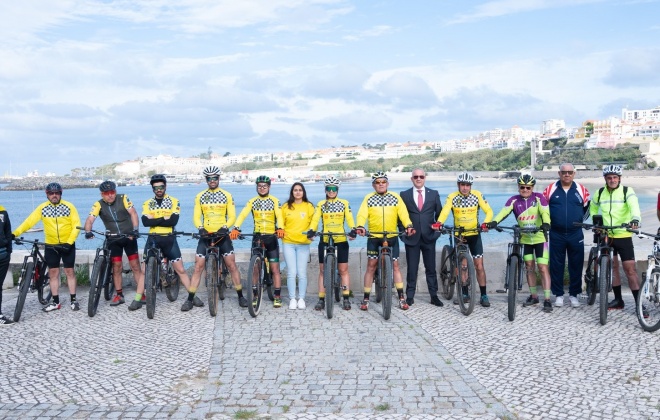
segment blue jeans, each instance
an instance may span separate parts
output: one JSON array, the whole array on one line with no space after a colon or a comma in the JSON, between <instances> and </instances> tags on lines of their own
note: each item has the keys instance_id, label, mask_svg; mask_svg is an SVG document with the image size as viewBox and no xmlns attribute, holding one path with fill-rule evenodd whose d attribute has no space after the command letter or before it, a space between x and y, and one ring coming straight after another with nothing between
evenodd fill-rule
<instances>
[{"instance_id":1,"label":"blue jeans","mask_svg":"<svg viewBox=\"0 0 660 420\"><path fill-rule=\"evenodd\" d=\"M305 298L308 283L307 278L307 266L310 254L310 246L306 244L295 244L283 243L283 251L287 268L287 285L289 297L291 299L296 299L296 275L298 278L298 298Z\"/></svg>"}]
</instances>

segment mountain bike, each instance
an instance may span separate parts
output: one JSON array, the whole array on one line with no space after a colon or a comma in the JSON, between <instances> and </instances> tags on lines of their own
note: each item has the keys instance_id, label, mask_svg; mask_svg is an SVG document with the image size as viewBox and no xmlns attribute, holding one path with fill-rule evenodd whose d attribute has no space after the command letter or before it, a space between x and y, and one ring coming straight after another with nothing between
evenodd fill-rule
<instances>
[{"instance_id":1,"label":"mountain bike","mask_svg":"<svg viewBox=\"0 0 660 420\"><path fill-rule=\"evenodd\" d=\"M524 279L526 275L526 269L524 259L524 245L520 243L522 234L527 233L533 234L538 232L540 228L524 228L517 225L512 226L496 226L496 231L509 230L513 231L513 242L508 244L507 266L506 266L504 287L507 292L508 302L508 318L511 322L515 319L516 313L517 303L516 299L518 290L522 290Z\"/></svg>"},{"instance_id":2,"label":"mountain bike","mask_svg":"<svg viewBox=\"0 0 660 420\"><path fill-rule=\"evenodd\" d=\"M217 245L229 235L216 233L198 234L193 234L192 237L196 239L204 239L208 241L207 243L205 257L205 284L207 288L209 309L210 315L214 318L217 314L218 300L225 300L225 291L227 287L227 281L229 277L229 272L227 267Z\"/></svg>"},{"instance_id":3,"label":"mountain bike","mask_svg":"<svg viewBox=\"0 0 660 420\"><path fill-rule=\"evenodd\" d=\"M39 247L47 244L34 240L26 240L21 237L14 240L15 244L19 245L30 244L32 248L29 254L25 256L21 268L18 287L18 297L14 312L13 318L14 322L18 322L22 312L28 291L33 292L37 291L37 297L41 305L47 305L52 296L49 283L48 268L45 262L44 257Z\"/></svg>"},{"instance_id":4,"label":"mountain bike","mask_svg":"<svg viewBox=\"0 0 660 420\"><path fill-rule=\"evenodd\" d=\"M612 289L612 250L609 244L609 239L608 232L614 229L627 228L625 224L618 226L605 226L598 224L588 224L575 222L574 225L594 232L594 240L595 246L591 248L590 252L585 276L586 290L589 305L594 305L597 292L599 295L599 320L601 325L606 325L607 321L608 301L608 294Z\"/></svg>"},{"instance_id":5,"label":"mountain bike","mask_svg":"<svg viewBox=\"0 0 660 420\"><path fill-rule=\"evenodd\" d=\"M147 246L145 250L145 292L147 317L152 320L155 313L156 293L164 288L169 301L174 302L178 297L180 286L180 280L170 261L164 258L162 251L155 242L155 236L175 236L185 234L182 232L175 232L164 234L140 234L147 235Z\"/></svg>"},{"instance_id":6,"label":"mountain bike","mask_svg":"<svg viewBox=\"0 0 660 420\"><path fill-rule=\"evenodd\" d=\"M326 237L328 238L325 248L324 257L323 285L326 292L325 307L327 319L331 319L333 316L334 303L332 297L334 294L334 301L338 303L341 299L341 277L339 276L337 262L337 251L335 247L334 237L339 236L347 236L346 232L338 233L329 233L317 232L315 236Z\"/></svg>"},{"instance_id":7,"label":"mountain bike","mask_svg":"<svg viewBox=\"0 0 660 420\"><path fill-rule=\"evenodd\" d=\"M452 299L455 286L459 307L462 313L467 316L471 314L474 308L476 297L476 290L477 286L476 275L473 258L467 245L464 240L464 233L469 232L463 227L457 227L444 225L440 231L444 234L448 234L449 238L449 244L444 246L441 253L439 269L441 284L441 293L444 298L450 300ZM478 231L478 229L470 230L471 231Z\"/></svg>"},{"instance_id":8,"label":"mountain bike","mask_svg":"<svg viewBox=\"0 0 660 420\"><path fill-rule=\"evenodd\" d=\"M628 229L628 230L641 236L654 238L652 252L648 257L648 266L646 271L642 273L642 278L636 308L637 317L641 327L648 332L653 332L660 329L660 235L642 232L638 230Z\"/></svg>"},{"instance_id":9,"label":"mountain bike","mask_svg":"<svg viewBox=\"0 0 660 420\"><path fill-rule=\"evenodd\" d=\"M376 270L374 274L374 279L376 295L376 302L381 303L382 309L382 315L385 320L389 320L391 315L392 303L393 273L393 260L391 247L389 245L389 240L398 240L398 236L405 234L405 232L391 231L371 232L369 231L364 235L370 238L383 239L382 243L379 247ZM387 238L387 235L397 235L393 237ZM382 238L373 235L383 235Z\"/></svg>"},{"instance_id":10,"label":"mountain bike","mask_svg":"<svg viewBox=\"0 0 660 420\"><path fill-rule=\"evenodd\" d=\"M252 241L251 258L249 264L247 274L243 281L243 289L247 293L248 311L252 317L257 317L260 311L262 302L263 290L266 289L269 300L274 301L273 280L269 262L266 253L266 248L262 238L269 237L276 237L276 234L270 234L254 233L252 234L241 234L239 238L252 236Z\"/></svg>"}]
</instances>

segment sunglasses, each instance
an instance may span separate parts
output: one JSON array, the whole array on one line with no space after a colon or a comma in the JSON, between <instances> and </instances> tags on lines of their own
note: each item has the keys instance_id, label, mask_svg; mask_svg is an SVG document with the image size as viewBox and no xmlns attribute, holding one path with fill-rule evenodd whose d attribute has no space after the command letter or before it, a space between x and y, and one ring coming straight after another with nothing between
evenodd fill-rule
<instances>
[{"instance_id":1,"label":"sunglasses","mask_svg":"<svg viewBox=\"0 0 660 420\"><path fill-rule=\"evenodd\" d=\"M574 173L574 171L560 171L561 175L573 175Z\"/></svg>"},{"instance_id":2,"label":"sunglasses","mask_svg":"<svg viewBox=\"0 0 660 420\"><path fill-rule=\"evenodd\" d=\"M336 186L327 186L326 188L325 186L325 191L328 192L336 192L338 191L338 187Z\"/></svg>"},{"instance_id":3,"label":"sunglasses","mask_svg":"<svg viewBox=\"0 0 660 420\"><path fill-rule=\"evenodd\" d=\"M528 186L519 186L519 189L522 190L530 190L534 187Z\"/></svg>"},{"instance_id":4,"label":"sunglasses","mask_svg":"<svg viewBox=\"0 0 660 420\"><path fill-rule=\"evenodd\" d=\"M270 187L266 184L262 184L264 185L258 185L257 188L260 189L266 189Z\"/></svg>"},{"instance_id":5,"label":"sunglasses","mask_svg":"<svg viewBox=\"0 0 660 420\"><path fill-rule=\"evenodd\" d=\"M415 179L425 179L425 175L413 175L412 178Z\"/></svg>"},{"instance_id":6,"label":"sunglasses","mask_svg":"<svg viewBox=\"0 0 660 420\"><path fill-rule=\"evenodd\" d=\"M374 181L373 184L384 185L382 184L386 184L389 182L386 180L382 180L378 181Z\"/></svg>"},{"instance_id":7,"label":"sunglasses","mask_svg":"<svg viewBox=\"0 0 660 420\"><path fill-rule=\"evenodd\" d=\"M111 190L103 192L102 191L102 195L106 196L110 195L114 195L116 194L116 190Z\"/></svg>"},{"instance_id":8,"label":"sunglasses","mask_svg":"<svg viewBox=\"0 0 660 420\"><path fill-rule=\"evenodd\" d=\"M471 186L471 184L467 183L459 183L460 186Z\"/></svg>"},{"instance_id":9,"label":"sunglasses","mask_svg":"<svg viewBox=\"0 0 660 420\"><path fill-rule=\"evenodd\" d=\"M206 181L209 182L218 181L219 179L219 177L217 176L214 176L210 177L206 177Z\"/></svg>"},{"instance_id":10,"label":"sunglasses","mask_svg":"<svg viewBox=\"0 0 660 420\"><path fill-rule=\"evenodd\" d=\"M167 188L164 185L162 186L154 186L152 187L153 191L163 191Z\"/></svg>"},{"instance_id":11,"label":"sunglasses","mask_svg":"<svg viewBox=\"0 0 660 420\"><path fill-rule=\"evenodd\" d=\"M48 197L49 196L56 195L60 195L63 193L61 192L47 192Z\"/></svg>"}]
</instances>

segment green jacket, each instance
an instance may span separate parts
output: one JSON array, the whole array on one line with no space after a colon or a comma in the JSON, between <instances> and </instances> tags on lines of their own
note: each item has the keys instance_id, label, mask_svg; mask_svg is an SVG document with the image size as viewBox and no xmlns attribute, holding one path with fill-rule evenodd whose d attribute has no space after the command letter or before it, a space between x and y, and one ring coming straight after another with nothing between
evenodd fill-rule
<instances>
[{"instance_id":1,"label":"green jacket","mask_svg":"<svg viewBox=\"0 0 660 420\"><path fill-rule=\"evenodd\" d=\"M617 188L610 192L606 186L599 198L597 193L593 195L590 205L590 214L592 217L600 212L603 217L603 224L606 226L613 226L630 223L633 219L641 223L641 214L637 197L633 189L628 186L626 196L624 199L623 186L620 184ZM622 229L615 229L608 235L613 238L619 238L632 237L632 233Z\"/></svg>"}]
</instances>

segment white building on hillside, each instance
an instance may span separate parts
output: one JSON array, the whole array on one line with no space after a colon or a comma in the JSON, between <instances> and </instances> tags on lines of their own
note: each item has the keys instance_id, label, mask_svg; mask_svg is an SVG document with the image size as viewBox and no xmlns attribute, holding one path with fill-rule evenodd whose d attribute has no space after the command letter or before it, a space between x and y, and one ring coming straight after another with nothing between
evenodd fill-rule
<instances>
[{"instance_id":1,"label":"white building on hillside","mask_svg":"<svg viewBox=\"0 0 660 420\"><path fill-rule=\"evenodd\" d=\"M566 128L565 121L561 119L550 119L542 122L540 128L540 135L555 134L560 130Z\"/></svg>"},{"instance_id":2,"label":"white building on hillside","mask_svg":"<svg viewBox=\"0 0 660 420\"><path fill-rule=\"evenodd\" d=\"M626 108L622 108L622 121L636 121L640 120L647 121L660 121L660 106L651 109L641 110L629 110Z\"/></svg>"}]
</instances>

